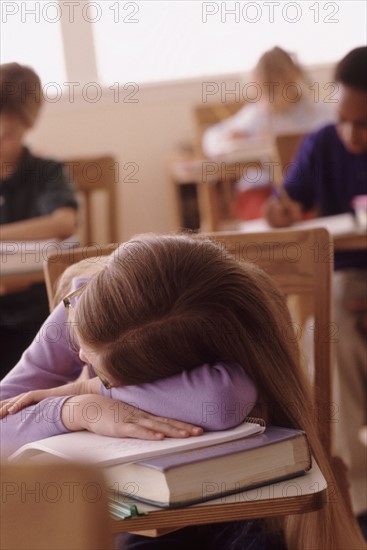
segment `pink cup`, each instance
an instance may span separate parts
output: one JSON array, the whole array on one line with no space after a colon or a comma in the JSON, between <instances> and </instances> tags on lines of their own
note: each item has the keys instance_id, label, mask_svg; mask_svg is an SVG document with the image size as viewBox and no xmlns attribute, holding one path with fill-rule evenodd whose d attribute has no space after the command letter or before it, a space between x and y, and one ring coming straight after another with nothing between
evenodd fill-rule
<instances>
[{"instance_id":1,"label":"pink cup","mask_svg":"<svg viewBox=\"0 0 367 550\"><path fill-rule=\"evenodd\" d=\"M356 220L359 228L363 231L367 231L367 195L358 195L353 198L352 203L353 208L355 212Z\"/></svg>"}]
</instances>

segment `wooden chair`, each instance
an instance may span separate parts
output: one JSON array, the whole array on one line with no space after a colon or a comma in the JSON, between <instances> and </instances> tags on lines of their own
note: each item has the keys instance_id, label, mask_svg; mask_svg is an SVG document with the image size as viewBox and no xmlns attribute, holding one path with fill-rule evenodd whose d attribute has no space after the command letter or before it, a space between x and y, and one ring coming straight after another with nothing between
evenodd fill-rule
<instances>
[{"instance_id":1,"label":"wooden chair","mask_svg":"<svg viewBox=\"0 0 367 550\"><path fill-rule=\"evenodd\" d=\"M280 186L283 185L283 182L287 169L295 159L299 146L307 134L305 133L295 133L291 134L276 135L275 139L275 148L279 163L279 168L276 172L276 184ZM299 303L295 306L298 309L300 321L304 323L311 313L310 304L304 301L297 299L294 301ZM317 216L316 208L304 215L304 219L309 219Z\"/></svg>"},{"instance_id":2,"label":"wooden chair","mask_svg":"<svg viewBox=\"0 0 367 550\"><path fill-rule=\"evenodd\" d=\"M277 177L278 182L281 183L283 178L284 172L287 167L294 159L296 155L298 149L302 141L306 135L305 133L295 133L293 134L287 134L279 135L275 136L275 147L278 159L280 165Z\"/></svg>"},{"instance_id":3,"label":"wooden chair","mask_svg":"<svg viewBox=\"0 0 367 550\"><path fill-rule=\"evenodd\" d=\"M324 228L306 230L280 230L263 233L252 233L230 232L200 234L198 238L208 237L220 243L226 251L230 252L240 261L250 261L262 268L273 278L280 289L288 297L299 296L311 304L314 317L313 341L314 345L314 372L315 413L319 419L320 437L329 456L331 456L331 422L334 422L331 391L332 344L334 336L334 327L331 316L331 295L333 256L333 245L330 235ZM301 339L304 327L295 321L296 337Z\"/></svg>"},{"instance_id":4,"label":"wooden chair","mask_svg":"<svg viewBox=\"0 0 367 550\"><path fill-rule=\"evenodd\" d=\"M205 207L210 227L206 230L217 230L224 224L233 228L236 224L236 220L232 212L232 208L235 195L234 186L235 182L239 180L245 172L248 166L261 168L262 164L261 159L256 156L247 161L238 160L219 164L221 168L216 182L208 183L204 184L205 189L200 189L201 195L205 195L201 203L205 203ZM243 100L238 102L214 103L196 106L194 110L194 114L196 129L196 150L199 156L203 157L202 144L203 134L207 128L235 114L247 103ZM201 215L204 211L201 205ZM203 187L202 183L199 187Z\"/></svg>"},{"instance_id":5,"label":"wooden chair","mask_svg":"<svg viewBox=\"0 0 367 550\"><path fill-rule=\"evenodd\" d=\"M197 154L201 157L203 156L202 143L203 134L207 128L235 114L245 105L245 101L238 102L234 102L202 104L195 106L194 111L194 117L196 129L196 135L195 146Z\"/></svg>"},{"instance_id":6,"label":"wooden chair","mask_svg":"<svg viewBox=\"0 0 367 550\"><path fill-rule=\"evenodd\" d=\"M2 463L1 470L2 497L0 506L1 514L0 547L5 550L112 550L112 522L108 513L107 492L101 472L96 467L65 462L59 463L48 462L38 463L26 462L28 463Z\"/></svg>"},{"instance_id":7,"label":"wooden chair","mask_svg":"<svg viewBox=\"0 0 367 550\"><path fill-rule=\"evenodd\" d=\"M118 182L118 173L117 164L112 156L99 156L94 157L69 159L65 161L65 168L70 177L75 183L77 192L81 200L82 217L81 232L81 243L87 245L94 242L118 242L117 209L116 186ZM106 229L105 234L102 238L96 236L96 228L101 226L101 218L104 223ZM105 203L103 210L100 207Z\"/></svg>"},{"instance_id":8,"label":"wooden chair","mask_svg":"<svg viewBox=\"0 0 367 550\"><path fill-rule=\"evenodd\" d=\"M90 259L90 271L93 271L93 268L98 259L104 256L111 254L118 245L119 244L115 243L114 244L102 246L96 245L85 247L72 248L54 253L49 255L44 263L43 268L44 275L50 310L51 312L57 304L55 301L55 293L57 288L57 284L60 277L65 270L72 265L80 261Z\"/></svg>"}]
</instances>

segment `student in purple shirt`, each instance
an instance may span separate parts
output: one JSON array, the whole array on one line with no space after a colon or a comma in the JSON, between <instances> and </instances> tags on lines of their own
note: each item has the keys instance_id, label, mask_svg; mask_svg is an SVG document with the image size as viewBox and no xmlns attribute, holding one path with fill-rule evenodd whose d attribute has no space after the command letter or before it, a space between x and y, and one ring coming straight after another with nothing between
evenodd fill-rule
<instances>
[{"instance_id":1,"label":"student in purple shirt","mask_svg":"<svg viewBox=\"0 0 367 550\"><path fill-rule=\"evenodd\" d=\"M120 541L125 549L142 548L184 548L199 542L204 547L233 550L254 545L257 549L304 548L315 547L341 549L348 547L363 548L364 543L340 493L318 435L312 412L313 408L310 388L301 368L296 339L284 339L284 326L290 326L291 321L284 297L265 273L251 264L241 264L212 242L183 236L150 236L134 239L120 246L108 259L103 268L66 300L69 310L69 327L75 352L69 352L61 306L58 319L39 353L29 350L4 381L3 425L8 439L12 433L7 424L8 420L20 425L33 415L35 424L48 417L51 431L56 430L88 430L107 435L149 438L189 435L199 431L184 421L207 427L207 402L221 409L239 402L241 414L235 417L223 415L211 421L209 428L225 428L238 423L249 413L264 417L269 423L306 430L314 455L325 477L335 488L336 496L321 511L268 521L262 520L188 528L152 541L143 537L124 535ZM30 357L43 389L16 396L25 388L26 364ZM84 362L100 377L61 386L77 376ZM98 408L98 418L90 419L84 411L91 405ZM181 419L174 421L152 416L155 414ZM15 404L15 409L6 417L10 402Z\"/></svg>"},{"instance_id":2,"label":"student in purple shirt","mask_svg":"<svg viewBox=\"0 0 367 550\"><path fill-rule=\"evenodd\" d=\"M327 126L306 138L300 148L298 155L285 180L284 187L291 201L285 205L280 198L273 197L266 206L266 218L273 227L284 227L300 219L301 213L316 206L321 217L353 211L352 202L354 197L367 194L367 47L359 47L347 54L336 67L335 79L339 87L339 122L335 125ZM365 448L358 438L359 429L367 423L366 409L367 365L366 327L367 305L367 250L335 252L334 301L335 320L338 327L337 360L335 398L339 408L339 420L335 432L335 450L348 465L354 511L367 526L367 465Z\"/></svg>"}]
</instances>

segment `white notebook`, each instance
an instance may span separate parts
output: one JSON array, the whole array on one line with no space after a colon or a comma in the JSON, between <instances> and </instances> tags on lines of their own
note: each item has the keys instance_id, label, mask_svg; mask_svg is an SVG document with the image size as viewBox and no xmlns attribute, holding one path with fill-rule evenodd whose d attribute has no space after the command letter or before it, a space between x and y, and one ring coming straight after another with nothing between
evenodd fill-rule
<instances>
[{"instance_id":1,"label":"white notebook","mask_svg":"<svg viewBox=\"0 0 367 550\"><path fill-rule=\"evenodd\" d=\"M327 229L332 236L345 235L359 231L354 218L354 216L350 213L345 213L340 215L321 217L296 223L285 229L287 230L298 229L309 229L322 227ZM255 219L257 220L241 222L238 227L238 229L244 232L251 232L274 231L274 228L269 225L265 219Z\"/></svg>"},{"instance_id":2,"label":"white notebook","mask_svg":"<svg viewBox=\"0 0 367 550\"><path fill-rule=\"evenodd\" d=\"M167 438L158 441L144 440L129 438L118 438L99 435L86 431L72 432L55 436L40 440L24 445L9 457L9 460L32 459L37 455L46 453L65 460L89 462L104 465L121 464L139 459L171 453L178 451L203 447L215 444L242 438L255 434L262 433L265 429L265 423L260 419L253 419L259 422L245 422L235 428L223 431L207 432L200 436L195 436L187 438Z\"/></svg>"}]
</instances>

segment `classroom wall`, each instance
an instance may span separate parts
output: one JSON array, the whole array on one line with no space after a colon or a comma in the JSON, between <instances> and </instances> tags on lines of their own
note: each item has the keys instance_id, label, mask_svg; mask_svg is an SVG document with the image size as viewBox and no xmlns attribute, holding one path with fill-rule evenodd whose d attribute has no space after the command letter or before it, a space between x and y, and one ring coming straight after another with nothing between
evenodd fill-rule
<instances>
[{"instance_id":1,"label":"classroom wall","mask_svg":"<svg viewBox=\"0 0 367 550\"><path fill-rule=\"evenodd\" d=\"M117 87L102 90L99 100L93 103L96 87L85 88L84 94L67 92L55 101L47 100L40 121L29 134L28 143L38 153L62 159L83 156L106 154L114 155L119 165L120 178L117 188L120 240L125 240L134 234L147 231L164 232L175 230L174 195L167 176L166 166L167 158L178 146L194 142L195 129L193 110L195 105L202 103L203 85L208 82L217 84L219 91L211 96L208 101L221 102L221 90L234 90L237 82L248 82L247 74L205 79L204 83L197 79L142 87L138 90L133 86L125 90L121 87L117 98ZM321 94L326 93L322 89L325 83L331 82L332 66L310 67L311 81L319 83ZM234 95L227 98L233 101Z\"/></svg>"}]
</instances>

